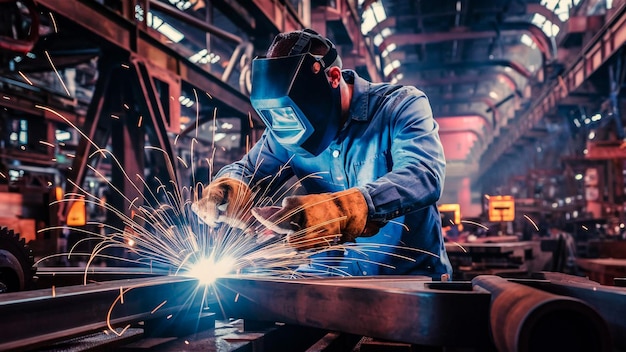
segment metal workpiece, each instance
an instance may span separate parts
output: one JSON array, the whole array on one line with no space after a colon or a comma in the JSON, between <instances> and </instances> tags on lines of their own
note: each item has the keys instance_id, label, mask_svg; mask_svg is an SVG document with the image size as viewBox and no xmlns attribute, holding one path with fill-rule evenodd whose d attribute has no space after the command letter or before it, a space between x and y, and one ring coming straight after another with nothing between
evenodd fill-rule
<instances>
[{"instance_id":1,"label":"metal workpiece","mask_svg":"<svg viewBox=\"0 0 626 352\"><path fill-rule=\"evenodd\" d=\"M540 272L533 275L534 279L520 279L512 280L522 284L533 287L552 294L567 296L582 300L597 311L608 325L614 347L620 350L626 350L626 287L606 286L585 278L560 273L548 272Z\"/></svg>"},{"instance_id":2,"label":"metal workpiece","mask_svg":"<svg viewBox=\"0 0 626 352\"><path fill-rule=\"evenodd\" d=\"M491 295L491 306L489 314L490 328L494 344L499 351L553 351L557 350L578 351L611 351L611 341L608 326L597 311L585 302L577 298L549 293L496 276L488 275L476 276L472 281L472 286L487 290Z\"/></svg>"},{"instance_id":3,"label":"metal workpiece","mask_svg":"<svg viewBox=\"0 0 626 352\"><path fill-rule=\"evenodd\" d=\"M49 345L54 342L96 331L106 330L108 326L122 329L135 322L167 318L178 322L190 319L176 319L188 315L193 315L196 319L202 316L203 302L202 304L203 289L199 290L198 281L194 279L171 276L126 280L119 280L101 283L10 293L0 295L0 351L9 350L27 350Z\"/></svg>"},{"instance_id":4,"label":"metal workpiece","mask_svg":"<svg viewBox=\"0 0 626 352\"><path fill-rule=\"evenodd\" d=\"M448 282L433 282L423 277L379 277L369 278L290 279L230 278L219 278L215 284L221 304L227 316L260 321L278 322L342 332L392 341L404 342L418 345L480 348L490 346L488 315L490 300L489 293L481 289L473 289L470 283Z\"/></svg>"}]
</instances>

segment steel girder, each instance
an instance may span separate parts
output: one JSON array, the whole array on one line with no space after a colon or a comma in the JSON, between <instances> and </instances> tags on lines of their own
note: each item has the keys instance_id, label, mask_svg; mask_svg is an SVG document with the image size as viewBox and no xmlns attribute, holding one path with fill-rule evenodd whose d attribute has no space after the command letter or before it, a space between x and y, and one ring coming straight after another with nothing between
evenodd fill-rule
<instances>
[{"instance_id":1,"label":"steel girder","mask_svg":"<svg viewBox=\"0 0 626 352\"><path fill-rule=\"evenodd\" d=\"M487 275L478 276L470 282L432 282L428 277L402 276L314 279L285 279L242 276L219 278L215 284L216 296L227 317L242 318L250 322L282 323L421 345L469 347L467 348L527 351L548 350L557 346L566 348L578 345L600 351L610 351L611 335L617 346L624 343L623 301L626 289L606 287L582 278L560 274L547 273L538 279L508 279ZM122 327L133 322L162 320L172 314L176 318L168 321L175 324L199 320L206 305L203 294L206 289L194 279L165 276L155 278L111 281L102 283L13 293L0 295L0 314L3 318L0 349L17 349L34 348L107 327L107 317L111 311L110 323L115 327Z\"/></svg>"},{"instance_id":2,"label":"steel girder","mask_svg":"<svg viewBox=\"0 0 626 352\"><path fill-rule=\"evenodd\" d=\"M164 276L157 278L126 280L121 280L81 286L74 286L10 293L0 295L0 315L3 319L0 323L0 350L20 350L37 348L58 341L96 331L101 331L107 328L107 318L110 312L110 322L113 327L123 327L133 322L190 314L197 319L202 311L202 291L198 291L198 282L194 279Z\"/></svg>"}]
</instances>

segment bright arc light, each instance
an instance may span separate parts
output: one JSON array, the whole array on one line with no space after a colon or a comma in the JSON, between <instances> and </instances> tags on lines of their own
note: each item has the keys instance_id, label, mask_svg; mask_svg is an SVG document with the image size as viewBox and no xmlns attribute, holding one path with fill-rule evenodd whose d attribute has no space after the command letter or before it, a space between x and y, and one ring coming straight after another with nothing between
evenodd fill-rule
<instances>
[{"instance_id":1,"label":"bright arc light","mask_svg":"<svg viewBox=\"0 0 626 352\"><path fill-rule=\"evenodd\" d=\"M217 260L211 257L206 257L201 259L191 266L189 270L185 275L198 279L200 284L205 285L212 284L217 278L230 273L233 269L235 264L235 259L228 257L224 257Z\"/></svg>"}]
</instances>

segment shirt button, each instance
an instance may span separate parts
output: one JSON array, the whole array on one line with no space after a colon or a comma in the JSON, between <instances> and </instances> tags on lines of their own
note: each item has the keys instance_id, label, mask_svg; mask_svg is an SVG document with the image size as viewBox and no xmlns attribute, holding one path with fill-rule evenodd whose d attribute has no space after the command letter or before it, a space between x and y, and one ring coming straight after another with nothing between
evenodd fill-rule
<instances>
[{"instance_id":1,"label":"shirt button","mask_svg":"<svg viewBox=\"0 0 626 352\"><path fill-rule=\"evenodd\" d=\"M332 152L332 156L335 158L336 158L340 155L340 151L339 150L335 150Z\"/></svg>"}]
</instances>

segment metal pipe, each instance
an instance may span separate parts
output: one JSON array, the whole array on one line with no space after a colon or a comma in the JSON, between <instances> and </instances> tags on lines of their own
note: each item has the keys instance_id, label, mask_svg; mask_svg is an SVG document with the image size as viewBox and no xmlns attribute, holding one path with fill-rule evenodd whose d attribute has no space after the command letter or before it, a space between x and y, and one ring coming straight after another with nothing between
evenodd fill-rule
<instances>
[{"instance_id":1,"label":"metal pipe","mask_svg":"<svg viewBox=\"0 0 626 352\"><path fill-rule=\"evenodd\" d=\"M585 278L560 273L546 272L536 274L543 280L515 280L519 283L549 292L553 294L569 296L582 300L595 309L602 317L609 327L614 346L620 350L626 350L626 303L626 287L618 287L602 285L598 283Z\"/></svg>"},{"instance_id":2,"label":"metal pipe","mask_svg":"<svg viewBox=\"0 0 626 352\"><path fill-rule=\"evenodd\" d=\"M584 302L578 299L549 293L509 281L501 277L489 275L476 276L472 281L473 287L483 289L491 293L491 309L489 315L491 333L496 349L500 351L552 351L556 350L579 351L611 351L611 343L607 325L597 312Z\"/></svg>"}]
</instances>

